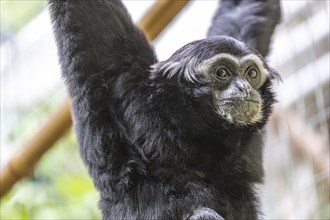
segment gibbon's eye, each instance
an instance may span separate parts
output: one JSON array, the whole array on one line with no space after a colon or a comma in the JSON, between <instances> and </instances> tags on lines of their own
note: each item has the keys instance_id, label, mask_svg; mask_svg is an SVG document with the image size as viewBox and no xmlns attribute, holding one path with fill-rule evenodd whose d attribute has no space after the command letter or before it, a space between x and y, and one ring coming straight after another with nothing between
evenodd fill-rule
<instances>
[{"instance_id":1,"label":"gibbon's eye","mask_svg":"<svg viewBox=\"0 0 330 220\"><path fill-rule=\"evenodd\" d=\"M260 85L261 75L258 69L254 66L251 67L246 71L245 76L247 80L253 88L258 88L262 85Z\"/></svg>"},{"instance_id":2,"label":"gibbon's eye","mask_svg":"<svg viewBox=\"0 0 330 220\"><path fill-rule=\"evenodd\" d=\"M224 81L228 80L231 76L231 75L228 70L222 67L221 67L217 69L216 70L215 74L217 79Z\"/></svg>"},{"instance_id":3,"label":"gibbon's eye","mask_svg":"<svg viewBox=\"0 0 330 220\"><path fill-rule=\"evenodd\" d=\"M246 73L246 75L249 81L250 80L255 81L257 80L259 75L258 70L254 67L252 67L248 69Z\"/></svg>"}]
</instances>

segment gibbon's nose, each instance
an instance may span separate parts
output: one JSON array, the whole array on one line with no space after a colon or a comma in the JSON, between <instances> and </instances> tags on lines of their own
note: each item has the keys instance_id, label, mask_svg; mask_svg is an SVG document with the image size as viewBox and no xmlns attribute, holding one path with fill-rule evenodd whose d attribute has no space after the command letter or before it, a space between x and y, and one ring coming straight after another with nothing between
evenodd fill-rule
<instances>
[{"instance_id":1,"label":"gibbon's nose","mask_svg":"<svg viewBox=\"0 0 330 220\"><path fill-rule=\"evenodd\" d=\"M238 90L243 94L245 95L243 96L249 97L251 94L252 88L250 84L249 83L242 79L237 79L237 80L235 84Z\"/></svg>"}]
</instances>

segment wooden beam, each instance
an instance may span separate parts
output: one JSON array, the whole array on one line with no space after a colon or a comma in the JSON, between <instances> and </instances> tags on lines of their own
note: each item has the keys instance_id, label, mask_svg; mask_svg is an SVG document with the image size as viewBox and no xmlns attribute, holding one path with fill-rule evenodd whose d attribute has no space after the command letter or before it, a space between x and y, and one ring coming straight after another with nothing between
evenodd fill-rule
<instances>
[{"instance_id":1,"label":"wooden beam","mask_svg":"<svg viewBox=\"0 0 330 220\"><path fill-rule=\"evenodd\" d=\"M139 26L144 30L147 37L150 41L154 40L161 32L172 20L189 2L189 0L168 0L170 1L159 0L154 6L149 9L146 13L149 16L144 16L139 23Z\"/></svg>"},{"instance_id":2,"label":"wooden beam","mask_svg":"<svg viewBox=\"0 0 330 220\"><path fill-rule=\"evenodd\" d=\"M72 124L71 120L70 111L70 101L66 100L49 118L47 121L33 137L24 144L16 154L15 153L6 166L1 170L0 181L1 197L19 180L23 177L30 174L44 153L62 136L68 131Z\"/></svg>"}]
</instances>

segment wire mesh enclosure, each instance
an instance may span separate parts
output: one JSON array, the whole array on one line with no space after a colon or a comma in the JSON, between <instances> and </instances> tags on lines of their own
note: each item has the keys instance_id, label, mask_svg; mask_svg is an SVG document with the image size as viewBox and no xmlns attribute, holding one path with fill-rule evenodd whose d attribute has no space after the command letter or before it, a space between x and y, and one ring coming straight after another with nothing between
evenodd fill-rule
<instances>
[{"instance_id":1,"label":"wire mesh enclosure","mask_svg":"<svg viewBox=\"0 0 330 220\"><path fill-rule=\"evenodd\" d=\"M274 38L273 51L269 59L281 74L284 82L279 84L277 88L279 102L269 127L269 134L264 154L266 174L264 193L264 203L266 218L273 219L325 219L329 218L329 138L330 110L329 41L329 1L282 1L283 21L278 28Z\"/></svg>"},{"instance_id":2,"label":"wire mesh enclosure","mask_svg":"<svg viewBox=\"0 0 330 220\"><path fill-rule=\"evenodd\" d=\"M262 197L262 203L265 219L330 219L330 188L329 151L330 129L330 22L330 0L282 0L282 22L278 27L273 37L271 53L268 60L275 69L281 74L283 81L274 86L277 93L278 102L267 128L268 134L265 140L264 158L265 176L264 185L259 187ZM63 83L60 79L60 69L57 62L56 51L47 12L43 11L15 34L2 28L1 43L1 169L5 166L10 158L29 137L33 135L38 128L53 110L57 108L65 98L65 91ZM165 59L179 47L191 41L204 37L211 22L213 11L217 6L217 1L191 1L187 6L153 43L161 59ZM127 1L126 4L131 12L135 21L139 20L153 3L153 1L142 2ZM25 204L16 197L12 197L1 204L1 218L7 214L3 208ZM49 195L49 190L42 190L37 193ZM72 160L70 155L62 155L68 161ZM33 201L29 201L28 207L34 207ZM17 187L27 187L23 184ZM46 157L52 157L51 153ZM33 178L30 182L35 183ZM6 20L2 19L1 24Z\"/></svg>"}]
</instances>

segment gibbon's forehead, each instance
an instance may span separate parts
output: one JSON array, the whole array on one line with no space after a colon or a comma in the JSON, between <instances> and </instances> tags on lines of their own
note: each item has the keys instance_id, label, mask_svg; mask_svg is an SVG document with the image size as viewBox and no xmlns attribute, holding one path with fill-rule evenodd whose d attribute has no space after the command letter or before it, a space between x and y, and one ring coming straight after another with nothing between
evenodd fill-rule
<instances>
[{"instance_id":1,"label":"gibbon's forehead","mask_svg":"<svg viewBox=\"0 0 330 220\"><path fill-rule=\"evenodd\" d=\"M265 68L263 60L258 56L254 54L249 54L241 57L237 57L227 53L220 53L211 58L206 60L201 64L200 69L203 74L207 75L211 72L209 70L215 66L218 66L224 64L224 65L228 64L228 62L235 65L239 67L255 65L259 70L261 72L267 76L269 75L269 71Z\"/></svg>"}]
</instances>

